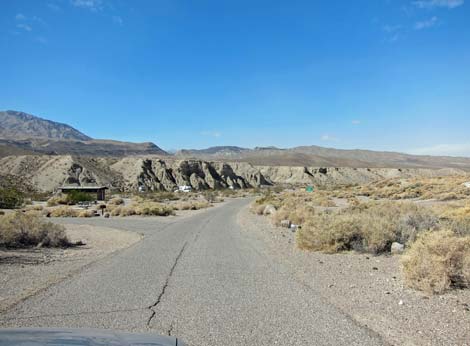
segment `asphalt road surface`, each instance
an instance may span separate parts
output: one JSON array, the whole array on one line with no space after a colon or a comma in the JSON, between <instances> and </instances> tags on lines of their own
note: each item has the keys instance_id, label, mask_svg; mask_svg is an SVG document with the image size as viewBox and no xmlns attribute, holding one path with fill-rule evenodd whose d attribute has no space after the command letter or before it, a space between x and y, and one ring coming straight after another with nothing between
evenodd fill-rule
<instances>
[{"instance_id":1,"label":"asphalt road surface","mask_svg":"<svg viewBox=\"0 0 470 346\"><path fill-rule=\"evenodd\" d=\"M45 327L104 328L128 331L149 332L177 336L192 345L384 345L384 341L365 327L360 326L321 297L313 290L295 279L282 264L267 255L262 244L237 224L237 214L249 200L233 200L222 206L188 217L162 222L155 218L76 219L72 222L88 223L140 232L145 235L142 241L87 267L74 276L21 303L0 317L0 327Z\"/></svg>"}]
</instances>

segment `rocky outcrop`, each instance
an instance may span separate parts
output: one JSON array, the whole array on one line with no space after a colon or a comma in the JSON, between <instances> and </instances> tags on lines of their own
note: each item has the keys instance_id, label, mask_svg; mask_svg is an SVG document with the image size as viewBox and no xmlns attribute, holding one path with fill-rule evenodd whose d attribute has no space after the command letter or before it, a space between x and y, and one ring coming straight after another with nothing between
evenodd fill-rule
<instances>
[{"instance_id":1,"label":"rocky outcrop","mask_svg":"<svg viewBox=\"0 0 470 346\"><path fill-rule=\"evenodd\" d=\"M426 169L357 168L342 168L270 166L254 166L248 163L238 162L234 163L197 160L164 160L158 157L126 157L121 159L88 157L32 155L11 156L0 159L0 180L2 175L14 175L20 177L41 191L53 191L62 185L103 185L124 191L137 191L141 186L150 191L171 191L182 185L188 185L196 190L232 188L239 189L281 184L298 185L360 184L388 178L406 178L414 176L437 176L466 173L455 169L442 169L438 170Z\"/></svg>"}]
</instances>

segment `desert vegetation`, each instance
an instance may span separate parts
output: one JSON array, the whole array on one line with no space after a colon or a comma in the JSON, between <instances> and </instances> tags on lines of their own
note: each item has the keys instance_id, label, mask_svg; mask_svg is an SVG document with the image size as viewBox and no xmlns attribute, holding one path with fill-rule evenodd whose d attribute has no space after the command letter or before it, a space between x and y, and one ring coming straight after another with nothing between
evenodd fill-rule
<instances>
[{"instance_id":1,"label":"desert vegetation","mask_svg":"<svg viewBox=\"0 0 470 346\"><path fill-rule=\"evenodd\" d=\"M334 186L329 188L331 195L335 197L348 198L359 196L366 196L376 200L384 199L395 200L417 199L422 200L427 200L431 199L441 201L462 200L470 197L470 189L463 184L470 181L469 175L452 175L450 176L443 176L428 178L417 177L405 179L401 178L395 178L377 181L367 184L362 185Z\"/></svg>"},{"instance_id":2,"label":"desert vegetation","mask_svg":"<svg viewBox=\"0 0 470 346\"><path fill-rule=\"evenodd\" d=\"M35 246L50 247L64 247L72 245L65 234L65 229L63 226L54 224L50 222L46 222L38 213L32 212L25 213L19 212L15 212L4 215L0 215L0 246L8 248L19 248Z\"/></svg>"},{"instance_id":3,"label":"desert vegetation","mask_svg":"<svg viewBox=\"0 0 470 346\"><path fill-rule=\"evenodd\" d=\"M403 244L408 244L416 239L417 234L423 231L437 229L439 222L438 217L431 211L410 202L370 202L343 209L313 212L297 233L297 244L302 249L329 252L336 252L352 250L377 254L390 251L391 243L396 242Z\"/></svg>"},{"instance_id":4,"label":"desert vegetation","mask_svg":"<svg viewBox=\"0 0 470 346\"><path fill-rule=\"evenodd\" d=\"M466 288L470 287L470 236L456 236L454 231L449 230L442 230L434 232L428 231L419 235L416 241L412 244L407 252L401 259L405 280L411 287L432 293L441 293L452 288Z\"/></svg>"},{"instance_id":5,"label":"desert vegetation","mask_svg":"<svg viewBox=\"0 0 470 346\"><path fill-rule=\"evenodd\" d=\"M300 190L277 193L267 192L253 202L251 208L253 213L269 216L275 226L296 227L296 242L299 249L329 253L348 251L371 253L377 255L390 253L394 243L405 249L401 261L404 280L410 287L432 293L441 293L453 288L470 287L470 203L469 188L463 185L467 177L445 177L441 178L412 179L405 181L387 180L363 186L352 186L322 189L311 192Z\"/></svg>"}]
</instances>

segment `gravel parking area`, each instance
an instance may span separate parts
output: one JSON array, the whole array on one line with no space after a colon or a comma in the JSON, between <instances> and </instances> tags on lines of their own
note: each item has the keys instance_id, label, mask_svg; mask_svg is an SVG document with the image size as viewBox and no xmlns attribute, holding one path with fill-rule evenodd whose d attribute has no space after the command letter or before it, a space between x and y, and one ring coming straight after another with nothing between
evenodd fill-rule
<instances>
[{"instance_id":1,"label":"gravel parking area","mask_svg":"<svg viewBox=\"0 0 470 346\"><path fill-rule=\"evenodd\" d=\"M69 238L74 242L81 240L85 245L66 249L48 248L37 248L14 250L0 250L0 312L6 310L19 302L76 273L86 266L116 251L130 246L142 239L141 234L99 226L66 224L66 231Z\"/></svg>"}]
</instances>

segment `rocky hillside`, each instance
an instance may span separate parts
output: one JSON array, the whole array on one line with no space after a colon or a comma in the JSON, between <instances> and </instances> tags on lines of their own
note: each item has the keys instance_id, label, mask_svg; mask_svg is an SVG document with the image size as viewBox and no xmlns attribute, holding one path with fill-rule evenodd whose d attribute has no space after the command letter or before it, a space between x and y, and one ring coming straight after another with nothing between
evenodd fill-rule
<instances>
[{"instance_id":1,"label":"rocky hillside","mask_svg":"<svg viewBox=\"0 0 470 346\"><path fill-rule=\"evenodd\" d=\"M182 150L176 153L176 157L206 160L219 160L245 162L255 165L276 166L307 166L324 167L381 168L385 167L390 168L453 168L466 170L470 170L470 158L426 156L412 155L394 152L382 152L366 150L346 150L313 146L308 146L296 147L288 149L281 149L273 147L260 147L252 149L226 146L224 147L216 147L200 150Z\"/></svg>"},{"instance_id":2,"label":"rocky hillside","mask_svg":"<svg viewBox=\"0 0 470 346\"><path fill-rule=\"evenodd\" d=\"M58 155L105 156L151 155L160 155L164 156L168 155L167 153L154 144L149 142L143 143L133 143L109 140L93 139L70 126L63 124L43 119L26 113L14 111L1 111L0 116L0 158L9 154L34 153L41 154Z\"/></svg>"},{"instance_id":3,"label":"rocky hillside","mask_svg":"<svg viewBox=\"0 0 470 346\"><path fill-rule=\"evenodd\" d=\"M42 191L53 191L62 185L104 185L125 191L137 191L140 185L150 190L162 190L171 191L180 185L189 185L198 190L225 188L231 186L238 188L258 187L266 185L285 184L299 185L314 184L347 184L368 182L392 177L431 176L455 174L463 172L453 169L432 170L428 169L375 169L335 168L254 166L248 163L241 163L211 162L199 160L186 160L162 159L156 156L140 157L110 158L77 157L69 155L58 156L40 155L25 155L0 158L0 177L13 174Z\"/></svg>"},{"instance_id":4,"label":"rocky hillside","mask_svg":"<svg viewBox=\"0 0 470 346\"><path fill-rule=\"evenodd\" d=\"M84 141L91 140L91 138L70 126L65 124L51 121L22 112L7 110L9 111L0 111L0 138L18 140L16 139L37 138L63 140L73 140Z\"/></svg>"}]
</instances>

